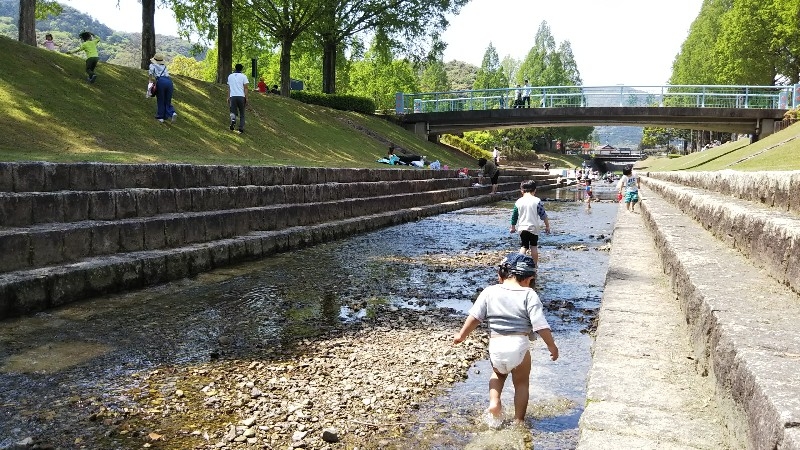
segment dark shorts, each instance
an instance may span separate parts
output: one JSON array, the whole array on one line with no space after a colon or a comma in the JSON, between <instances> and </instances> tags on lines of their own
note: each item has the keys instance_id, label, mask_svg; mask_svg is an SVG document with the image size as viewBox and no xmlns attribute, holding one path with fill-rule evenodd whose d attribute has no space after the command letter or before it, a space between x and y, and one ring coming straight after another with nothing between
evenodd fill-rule
<instances>
[{"instance_id":1,"label":"dark shorts","mask_svg":"<svg viewBox=\"0 0 800 450\"><path fill-rule=\"evenodd\" d=\"M495 173L491 178L491 184L494 185L498 184L499 174L500 173L499 170L495 172Z\"/></svg>"},{"instance_id":2,"label":"dark shorts","mask_svg":"<svg viewBox=\"0 0 800 450\"><path fill-rule=\"evenodd\" d=\"M521 247L528 249L538 247L538 235L526 230L520 232Z\"/></svg>"}]
</instances>

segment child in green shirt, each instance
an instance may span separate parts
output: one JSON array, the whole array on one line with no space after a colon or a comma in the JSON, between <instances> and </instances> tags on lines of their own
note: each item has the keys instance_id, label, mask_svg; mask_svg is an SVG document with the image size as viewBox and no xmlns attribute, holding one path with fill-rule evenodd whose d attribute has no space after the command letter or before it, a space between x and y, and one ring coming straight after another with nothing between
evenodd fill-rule
<instances>
[{"instance_id":1,"label":"child in green shirt","mask_svg":"<svg viewBox=\"0 0 800 450\"><path fill-rule=\"evenodd\" d=\"M87 82L93 83L96 78L95 69L99 60L99 55L97 45L100 41L99 37L88 31L84 31L79 35L82 41L81 45L77 49L66 52L69 54L73 54L81 51L85 52L87 58L86 61Z\"/></svg>"}]
</instances>

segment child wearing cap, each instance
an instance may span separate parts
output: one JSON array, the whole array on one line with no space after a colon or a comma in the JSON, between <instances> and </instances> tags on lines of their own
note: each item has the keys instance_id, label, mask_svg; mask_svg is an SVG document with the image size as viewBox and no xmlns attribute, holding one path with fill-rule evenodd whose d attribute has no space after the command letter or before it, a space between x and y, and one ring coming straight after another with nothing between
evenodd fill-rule
<instances>
[{"instance_id":1,"label":"child wearing cap","mask_svg":"<svg viewBox=\"0 0 800 450\"><path fill-rule=\"evenodd\" d=\"M505 258L498 268L498 274L503 282L490 286L483 290L471 309L460 331L454 335L454 344L462 343L482 322L487 321L490 330L489 353L493 371L489 384L489 406L487 410L494 422L500 421L502 416L501 393L509 372L514 386L515 421L520 424L524 423L528 400L531 363L529 334L535 332L541 336L549 350L553 361L557 360L559 353L548 324L544 316L542 303L534 290L536 265L531 257L517 253L512 253Z\"/></svg>"},{"instance_id":2,"label":"child wearing cap","mask_svg":"<svg viewBox=\"0 0 800 450\"><path fill-rule=\"evenodd\" d=\"M523 195L516 201L512 212L510 232L514 233L519 229L521 245L518 253L525 254L528 250L537 267L539 262L538 247L538 235L540 227L540 220L544 223L545 229L545 233L550 233L550 224L543 204L539 198L535 196L536 188L536 183L532 180L528 180L521 183L520 188Z\"/></svg>"}]
</instances>

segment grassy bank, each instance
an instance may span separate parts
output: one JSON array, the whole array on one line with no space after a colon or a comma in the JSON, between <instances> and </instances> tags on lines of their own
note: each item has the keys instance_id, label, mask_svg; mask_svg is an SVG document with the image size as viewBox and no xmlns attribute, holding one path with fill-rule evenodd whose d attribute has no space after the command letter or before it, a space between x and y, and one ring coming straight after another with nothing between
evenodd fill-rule
<instances>
[{"instance_id":1,"label":"grassy bank","mask_svg":"<svg viewBox=\"0 0 800 450\"><path fill-rule=\"evenodd\" d=\"M157 100L144 96L147 79L146 71L102 63L98 67L96 84L85 82L84 59L28 46L6 38L0 38L0 130L0 161L78 161L126 162L187 162L205 164L253 164L338 167L389 167L374 161L386 153L389 142L409 151L454 167L475 167L475 160L462 153L422 140L401 128L379 118L308 105L283 97L253 93L248 104L246 134L240 135L228 131L227 86L208 83L180 76L173 77L175 85L174 105L179 115L176 124L170 125L159 124L154 118Z\"/></svg>"},{"instance_id":2,"label":"grassy bank","mask_svg":"<svg viewBox=\"0 0 800 450\"><path fill-rule=\"evenodd\" d=\"M673 171L678 170L711 171L727 169L745 171L761 171L800 170L800 122L752 144L747 139L731 142L703 151L676 158L651 157L636 164L637 169L651 171Z\"/></svg>"}]
</instances>

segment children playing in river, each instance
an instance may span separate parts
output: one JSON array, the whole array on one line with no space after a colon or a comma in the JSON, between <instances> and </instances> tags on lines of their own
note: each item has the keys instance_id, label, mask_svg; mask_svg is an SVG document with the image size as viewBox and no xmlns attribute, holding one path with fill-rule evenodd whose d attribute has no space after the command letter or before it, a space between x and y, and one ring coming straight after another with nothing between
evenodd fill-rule
<instances>
[{"instance_id":1,"label":"children playing in river","mask_svg":"<svg viewBox=\"0 0 800 450\"><path fill-rule=\"evenodd\" d=\"M586 180L586 184L585 191L586 196L587 210L592 208L591 207L591 203L593 199L592 183L592 179L590 178Z\"/></svg>"},{"instance_id":2,"label":"children playing in river","mask_svg":"<svg viewBox=\"0 0 800 450\"><path fill-rule=\"evenodd\" d=\"M536 332L547 346L553 361L558 360L559 352L552 335L549 325L544 316L543 306L533 287L535 283L536 265L530 256L511 253L498 266L498 275L503 282L485 288L474 303L461 329L454 336L454 345L462 342L485 320L490 328L489 355L493 370L489 383L489 406L486 411L491 417L493 424L498 425L502 422L502 411L501 396L504 385L510 372L514 389L515 423L524 424L528 401L531 362L529 334Z\"/></svg>"},{"instance_id":3,"label":"children playing in river","mask_svg":"<svg viewBox=\"0 0 800 450\"><path fill-rule=\"evenodd\" d=\"M635 213L635 207L639 199L638 190L639 192L640 184L639 177L633 174L632 166L626 166L623 170L623 176L620 180L618 186L618 193L623 195L623 188L624 190L624 202L627 210Z\"/></svg>"},{"instance_id":4,"label":"children playing in river","mask_svg":"<svg viewBox=\"0 0 800 450\"><path fill-rule=\"evenodd\" d=\"M521 245L518 253L524 254L529 251L534 263L538 266L539 261L538 248L538 241L540 225L540 220L545 224L545 233L550 233L550 224L543 203L539 198L535 196L536 190L536 183L532 180L522 181L520 188L523 195L516 201L512 212L510 232L514 233L519 229Z\"/></svg>"}]
</instances>

